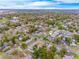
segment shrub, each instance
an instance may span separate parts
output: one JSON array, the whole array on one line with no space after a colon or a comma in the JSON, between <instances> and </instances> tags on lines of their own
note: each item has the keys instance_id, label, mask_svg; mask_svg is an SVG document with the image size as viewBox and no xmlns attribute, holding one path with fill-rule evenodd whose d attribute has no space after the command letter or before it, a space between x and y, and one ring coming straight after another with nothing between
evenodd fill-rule
<instances>
[{"instance_id":1,"label":"shrub","mask_svg":"<svg viewBox=\"0 0 79 59\"><path fill-rule=\"evenodd\" d=\"M11 40L13 44L19 43L19 40L14 36Z\"/></svg>"},{"instance_id":2,"label":"shrub","mask_svg":"<svg viewBox=\"0 0 79 59\"><path fill-rule=\"evenodd\" d=\"M4 36L3 41L5 42L9 42L8 36Z\"/></svg>"},{"instance_id":3,"label":"shrub","mask_svg":"<svg viewBox=\"0 0 79 59\"><path fill-rule=\"evenodd\" d=\"M72 43L72 38L71 37L67 37L66 36L65 41L67 41L67 42L70 46L71 41Z\"/></svg>"},{"instance_id":4,"label":"shrub","mask_svg":"<svg viewBox=\"0 0 79 59\"><path fill-rule=\"evenodd\" d=\"M3 45L3 43L0 39L0 47L4 46Z\"/></svg>"},{"instance_id":5,"label":"shrub","mask_svg":"<svg viewBox=\"0 0 79 59\"><path fill-rule=\"evenodd\" d=\"M23 36L22 42L23 41L27 41L25 40L29 39L29 36Z\"/></svg>"},{"instance_id":6,"label":"shrub","mask_svg":"<svg viewBox=\"0 0 79 59\"><path fill-rule=\"evenodd\" d=\"M18 50L16 49L15 49L12 54L13 55L17 55L18 54Z\"/></svg>"},{"instance_id":7,"label":"shrub","mask_svg":"<svg viewBox=\"0 0 79 59\"><path fill-rule=\"evenodd\" d=\"M56 25L58 26L58 29L64 29L64 24L62 22L58 21L57 23L56 21Z\"/></svg>"},{"instance_id":8,"label":"shrub","mask_svg":"<svg viewBox=\"0 0 79 59\"><path fill-rule=\"evenodd\" d=\"M56 48L57 47L54 46L50 47L50 48L48 52L48 59L54 59L54 57L56 52Z\"/></svg>"},{"instance_id":9,"label":"shrub","mask_svg":"<svg viewBox=\"0 0 79 59\"><path fill-rule=\"evenodd\" d=\"M31 26L29 29L29 33L31 33L37 31L37 27L36 29L35 26Z\"/></svg>"},{"instance_id":10,"label":"shrub","mask_svg":"<svg viewBox=\"0 0 79 59\"><path fill-rule=\"evenodd\" d=\"M21 46L22 49L26 49L27 48L27 44L26 43L22 43Z\"/></svg>"},{"instance_id":11,"label":"shrub","mask_svg":"<svg viewBox=\"0 0 79 59\"><path fill-rule=\"evenodd\" d=\"M39 49L36 44L35 46L34 44L33 49L34 52L32 54L32 58L34 59L38 59L39 55Z\"/></svg>"},{"instance_id":12,"label":"shrub","mask_svg":"<svg viewBox=\"0 0 79 59\"><path fill-rule=\"evenodd\" d=\"M43 59L48 59L47 56L47 48L48 47L44 46L39 48L40 54L40 58Z\"/></svg>"},{"instance_id":13,"label":"shrub","mask_svg":"<svg viewBox=\"0 0 79 59\"><path fill-rule=\"evenodd\" d=\"M47 46L43 46L38 48L36 44L33 48L33 52L34 51L32 55L33 59L39 59L37 58L44 59L54 59L54 58L56 51L56 47L54 46L50 47L50 49L47 48Z\"/></svg>"},{"instance_id":14,"label":"shrub","mask_svg":"<svg viewBox=\"0 0 79 59\"><path fill-rule=\"evenodd\" d=\"M73 32L74 32L74 29L68 29L68 31Z\"/></svg>"},{"instance_id":15,"label":"shrub","mask_svg":"<svg viewBox=\"0 0 79 59\"><path fill-rule=\"evenodd\" d=\"M79 41L79 34L75 34L73 35L74 39L76 39L78 43Z\"/></svg>"},{"instance_id":16,"label":"shrub","mask_svg":"<svg viewBox=\"0 0 79 59\"><path fill-rule=\"evenodd\" d=\"M56 37L55 40L56 43L58 44L62 39L62 37Z\"/></svg>"},{"instance_id":17,"label":"shrub","mask_svg":"<svg viewBox=\"0 0 79 59\"><path fill-rule=\"evenodd\" d=\"M25 33L21 32L16 32L17 35L21 35L22 37L22 41L27 41L25 40L29 39L29 35L28 37Z\"/></svg>"},{"instance_id":18,"label":"shrub","mask_svg":"<svg viewBox=\"0 0 79 59\"><path fill-rule=\"evenodd\" d=\"M47 20L47 24L52 25L54 25L56 21L54 20L49 20L51 19Z\"/></svg>"},{"instance_id":19,"label":"shrub","mask_svg":"<svg viewBox=\"0 0 79 59\"><path fill-rule=\"evenodd\" d=\"M5 31L9 30L9 27L7 26L3 26L5 27L0 27L0 32L1 34L4 30Z\"/></svg>"},{"instance_id":20,"label":"shrub","mask_svg":"<svg viewBox=\"0 0 79 59\"><path fill-rule=\"evenodd\" d=\"M58 53L58 54L61 58L64 57L64 56L67 51L65 48L62 48Z\"/></svg>"}]
</instances>

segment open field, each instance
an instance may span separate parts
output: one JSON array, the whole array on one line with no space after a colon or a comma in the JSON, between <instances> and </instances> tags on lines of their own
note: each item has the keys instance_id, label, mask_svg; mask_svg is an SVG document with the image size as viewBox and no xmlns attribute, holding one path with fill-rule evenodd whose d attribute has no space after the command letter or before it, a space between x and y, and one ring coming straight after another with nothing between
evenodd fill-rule
<instances>
[{"instance_id":1,"label":"open field","mask_svg":"<svg viewBox=\"0 0 79 59\"><path fill-rule=\"evenodd\" d=\"M0 15L0 59L79 59L79 10L1 10Z\"/></svg>"}]
</instances>

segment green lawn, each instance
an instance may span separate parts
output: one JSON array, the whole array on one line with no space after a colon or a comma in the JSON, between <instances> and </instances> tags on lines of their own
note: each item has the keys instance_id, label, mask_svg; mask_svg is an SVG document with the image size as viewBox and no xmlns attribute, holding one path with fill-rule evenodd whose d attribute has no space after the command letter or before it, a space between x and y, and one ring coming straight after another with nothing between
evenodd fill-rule
<instances>
[{"instance_id":1,"label":"green lawn","mask_svg":"<svg viewBox=\"0 0 79 59\"><path fill-rule=\"evenodd\" d=\"M75 57L75 59L79 59L79 55L76 54Z\"/></svg>"}]
</instances>

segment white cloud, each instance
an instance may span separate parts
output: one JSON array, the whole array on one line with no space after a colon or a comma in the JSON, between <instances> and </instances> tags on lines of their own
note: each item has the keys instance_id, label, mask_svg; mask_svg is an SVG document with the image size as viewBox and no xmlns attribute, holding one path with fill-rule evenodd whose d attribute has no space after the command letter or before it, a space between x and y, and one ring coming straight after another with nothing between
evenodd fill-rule
<instances>
[{"instance_id":1,"label":"white cloud","mask_svg":"<svg viewBox=\"0 0 79 59\"><path fill-rule=\"evenodd\" d=\"M30 6L45 6L53 4L54 3L43 1L45 2L38 1L37 2L33 2L27 5Z\"/></svg>"},{"instance_id":2,"label":"white cloud","mask_svg":"<svg viewBox=\"0 0 79 59\"><path fill-rule=\"evenodd\" d=\"M58 1L66 3L79 3L79 0L55 0Z\"/></svg>"},{"instance_id":3,"label":"white cloud","mask_svg":"<svg viewBox=\"0 0 79 59\"><path fill-rule=\"evenodd\" d=\"M16 0L13 1L15 2L11 2L14 0L12 0L8 2L7 3L10 3L8 4L5 3L7 2L3 2L4 1L6 0L3 0L1 4L1 1L0 4L0 9L42 9L43 6L44 8L44 5L46 9L49 8L45 6L47 6L57 5L59 3L55 3L46 1L39 1L31 2L27 2L23 3L22 1L23 4L16 4L18 3L14 1Z\"/></svg>"},{"instance_id":4,"label":"white cloud","mask_svg":"<svg viewBox=\"0 0 79 59\"><path fill-rule=\"evenodd\" d=\"M0 9L44 9L42 8L47 9L58 9L56 8L60 9L65 7L58 8L58 6L61 6L58 4L62 4L62 2L65 3L79 3L79 0L54 0L57 2L53 2L54 1L52 0L52 2L51 1L47 1L43 0L45 1L41 1L35 0L37 1L31 0L0 0ZM75 7L75 8L79 8L77 7ZM71 8L72 8L72 7L71 6ZM73 7L73 8L74 8L74 7Z\"/></svg>"}]
</instances>

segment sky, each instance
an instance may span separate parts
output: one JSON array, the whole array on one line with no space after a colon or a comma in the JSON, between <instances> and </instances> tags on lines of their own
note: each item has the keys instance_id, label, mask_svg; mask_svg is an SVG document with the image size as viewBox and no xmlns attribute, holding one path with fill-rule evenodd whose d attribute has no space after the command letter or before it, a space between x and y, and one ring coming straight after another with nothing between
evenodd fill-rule
<instances>
[{"instance_id":1,"label":"sky","mask_svg":"<svg viewBox=\"0 0 79 59\"><path fill-rule=\"evenodd\" d=\"M79 0L0 0L0 9L79 9Z\"/></svg>"}]
</instances>

